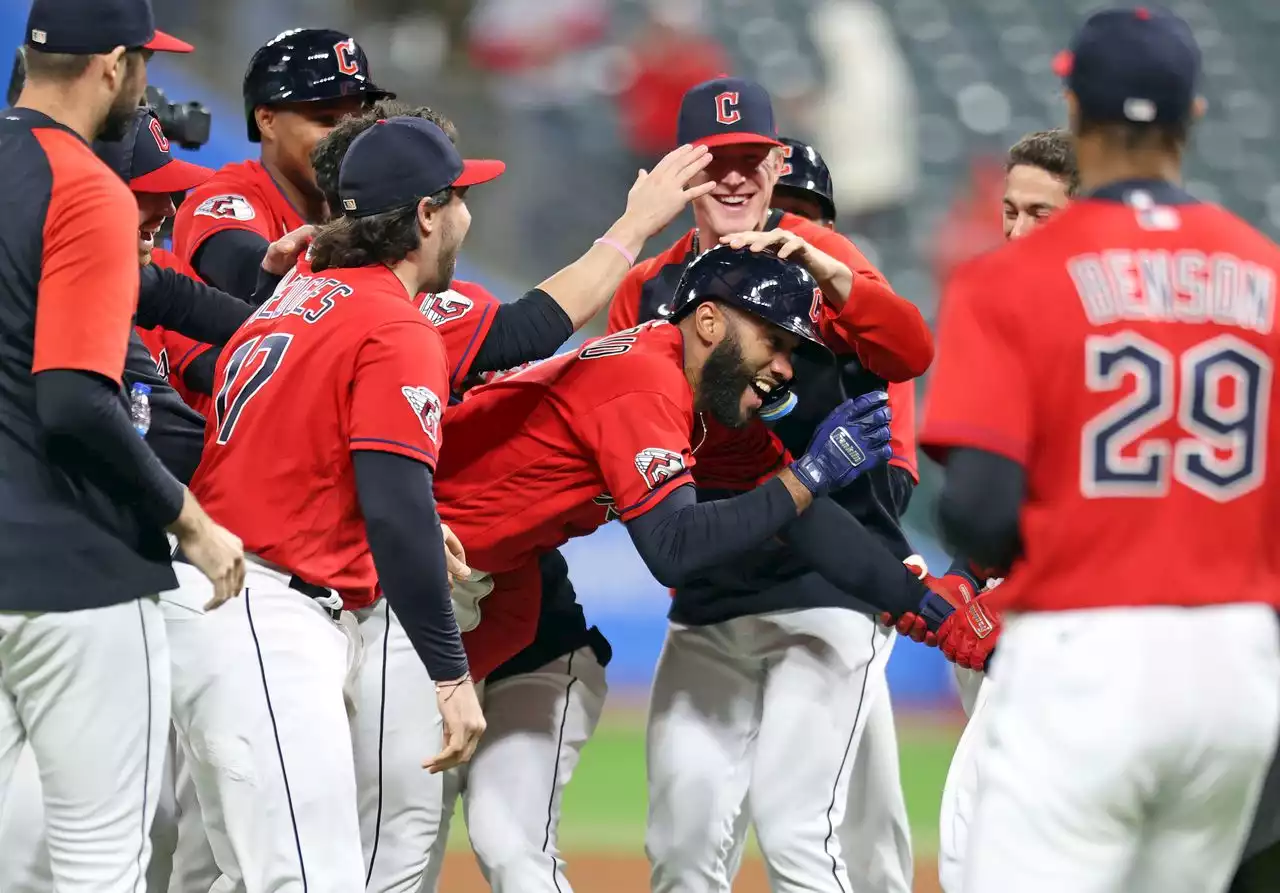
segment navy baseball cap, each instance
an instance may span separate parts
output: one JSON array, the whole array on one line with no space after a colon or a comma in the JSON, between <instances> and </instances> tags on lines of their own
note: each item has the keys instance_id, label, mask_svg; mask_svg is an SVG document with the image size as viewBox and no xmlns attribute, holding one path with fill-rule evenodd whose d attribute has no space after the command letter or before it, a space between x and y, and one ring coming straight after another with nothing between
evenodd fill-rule
<instances>
[{"instance_id":1,"label":"navy baseball cap","mask_svg":"<svg viewBox=\"0 0 1280 893\"><path fill-rule=\"evenodd\" d=\"M680 106L677 128L677 138L680 144L704 145L710 147L738 144L754 144L780 146L770 96L762 86L746 79L724 76L695 85L686 92Z\"/></svg>"},{"instance_id":2,"label":"navy baseball cap","mask_svg":"<svg viewBox=\"0 0 1280 893\"><path fill-rule=\"evenodd\" d=\"M1201 65L1201 54L1188 23L1167 9L1140 7L1104 9L1090 16L1075 35L1069 48L1054 59L1054 70L1077 97L1081 115L1092 122L1173 123L1187 120L1193 109Z\"/></svg>"},{"instance_id":3,"label":"navy baseball cap","mask_svg":"<svg viewBox=\"0 0 1280 893\"><path fill-rule=\"evenodd\" d=\"M125 181L133 192L154 193L186 192L213 177L213 170L175 158L170 153L170 144L154 111L139 107L124 139L120 141L99 141L94 143L95 153Z\"/></svg>"},{"instance_id":4,"label":"navy baseball cap","mask_svg":"<svg viewBox=\"0 0 1280 893\"><path fill-rule=\"evenodd\" d=\"M29 14L25 38L26 45L37 51L81 55L108 53L119 45L130 49L141 48L159 52L190 53L194 46L156 30L150 0L34 0Z\"/></svg>"},{"instance_id":5,"label":"navy baseball cap","mask_svg":"<svg viewBox=\"0 0 1280 893\"><path fill-rule=\"evenodd\" d=\"M463 160L446 134L434 123L418 117L398 116L379 121L356 138L349 147L340 165L338 190L344 212L350 217L365 217L405 207L449 187L459 188L487 182L501 176L506 163L496 160Z\"/></svg>"}]
</instances>

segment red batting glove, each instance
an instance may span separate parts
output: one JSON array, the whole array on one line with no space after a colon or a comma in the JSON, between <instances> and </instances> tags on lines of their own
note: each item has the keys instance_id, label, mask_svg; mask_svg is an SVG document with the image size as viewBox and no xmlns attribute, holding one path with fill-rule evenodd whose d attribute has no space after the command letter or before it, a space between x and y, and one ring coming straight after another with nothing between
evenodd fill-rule
<instances>
[{"instance_id":1,"label":"red batting glove","mask_svg":"<svg viewBox=\"0 0 1280 893\"><path fill-rule=\"evenodd\" d=\"M904 565L915 574L934 594L939 596L959 612L977 597L970 579L958 574L948 574L941 578L930 576L923 560L914 555L904 560ZM938 635L928 629L925 618L914 612L905 613L895 620L888 612L882 612L880 619L882 624L894 627L900 634L931 647L939 643Z\"/></svg>"},{"instance_id":2,"label":"red batting glove","mask_svg":"<svg viewBox=\"0 0 1280 893\"><path fill-rule=\"evenodd\" d=\"M963 668L980 671L985 669L986 664L996 646L1002 626L1002 618L999 612L987 607L984 596L978 596L962 608L957 610L946 618L937 633L938 646L948 660Z\"/></svg>"}]
</instances>

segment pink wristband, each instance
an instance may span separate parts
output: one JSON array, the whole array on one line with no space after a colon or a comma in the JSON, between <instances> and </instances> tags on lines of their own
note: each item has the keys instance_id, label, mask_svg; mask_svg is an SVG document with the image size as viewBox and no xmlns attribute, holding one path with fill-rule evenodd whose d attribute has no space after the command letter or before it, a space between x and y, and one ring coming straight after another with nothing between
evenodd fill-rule
<instances>
[{"instance_id":1,"label":"pink wristband","mask_svg":"<svg viewBox=\"0 0 1280 893\"><path fill-rule=\"evenodd\" d=\"M602 237L595 239L593 244L603 244L613 248L625 258L630 266L634 266L635 260L635 256L628 251L618 242L608 237Z\"/></svg>"}]
</instances>

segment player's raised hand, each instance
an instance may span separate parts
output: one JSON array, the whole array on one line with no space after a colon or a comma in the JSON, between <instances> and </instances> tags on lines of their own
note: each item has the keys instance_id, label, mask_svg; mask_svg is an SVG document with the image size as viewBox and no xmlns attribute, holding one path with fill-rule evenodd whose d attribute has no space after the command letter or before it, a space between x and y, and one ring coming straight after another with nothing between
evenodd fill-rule
<instances>
[{"instance_id":1,"label":"player's raised hand","mask_svg":"<svg viewBox=\"0 0 1280 893\"><path fill-rule=\"evenodd\" d=\"M780 258L799 263L809 271L823 288L824 294L837 301L833 306L838 307L848 295L853 283L853 272L846 264L816 247L797 234L789 230L779 228L765 231L745 231L721 236L720 243L736 249L747 249L755 253L766 251L776 254Z\"/></svg>"},{"instance_id":2,"label":"player's raised hand","mask_svg":"<svg viewBox=\"0 0 1280 893\"><path fill-rule=\"evenodd\" d=\"M450 588L452 590L455 581L465 581L472 572L466 562L465 550L461 542L448 525L442 522L440 526L445 548L445 558Z\"/></svg>"},{"instance_id":3,"label":"player's raised hand","mask_svg":"<svg viewBox=\"0 0 1280 893\"><path fill-rule=\"evenodd\" d=\"M486 722L471 678L469 674L458 680L436 683L437 702L443 722L443 751L424 762L423 766L433 774L445 771L470 760L486 728Z\"/></svg>"},{"instance_id":4,"label":"player's raised hand","mask_svg":"<svg viewBox=\"0 0 1280 893\"><path fill-rule=\"evenodd\" d=\"M891 416L886 392L876 391L847 400L830 413L818 427L806 451L789 468L815 498L850 484L864 473L888 460L892 454L889 423Z\"/></svg>"},{"instance_id":5,"label":"player's raised hand","mask_svg":"<svg viewBox=\"0 0 1280 893\"><path fill-rule=\"evenodd\" d=\"M212 520L189 491L184 489L184 501L179 516L168 529L178 540L179 547L189 561L199 569L213 584L214 596L205 606L205 610L211 610L240 594L244 584L245 566L243 543L238 537Z\"/></svg>"},{"instance_id":6,"label":"player's raised hand","mask_svg":"<svg viewBox=\"0 0 1280 893\"><path fill-rule=\"evenodd\" d=\"M303 225L270 244L261 264L263 270L273 275L282 276L295 266L299 257L306 249L314 238L317 227L311 225Z\"/></svg>"},{"instance_id":7,"label":"player's raised hand","mask_svg":"<svg viewBox=\"0 0 1280 893\"><path fill-rule=\"evenodd\" d=\"M624 219L636 227L640 234L646 239L664 229L692 200L710 193L715 187L715 181L710 181L694 186L689 186L690 181L710 164L712 157L710 150L703 146L683 145L667 154L649 171L641 170L629 192Z\"/></svg>"}]
</instances>

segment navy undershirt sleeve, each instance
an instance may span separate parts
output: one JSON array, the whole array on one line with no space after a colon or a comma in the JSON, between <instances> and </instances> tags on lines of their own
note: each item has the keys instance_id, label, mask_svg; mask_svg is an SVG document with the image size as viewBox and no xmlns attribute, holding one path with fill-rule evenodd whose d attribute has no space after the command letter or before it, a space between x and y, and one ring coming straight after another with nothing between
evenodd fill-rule
<instances>
[{"instance_id":1,"label":"navy undershirt sleeve","mask_svg":"<svg viewBox=\"0 0 1280 893\"><path fill-rule=\"evenodd\" d=\"M978 449L956 448L948 453L946 479L938 507L939 524L947 544L952 550L985 567L1008 568L1021 553L1019 518L1026 491L1026 475L1022 466L1008 458Z\"/></svg>"},{"instance_id":2,"label":"navy undershirt sleeve","mask_svg":"<svg viewBox=\"0 0 1280 893\"><path fill-rule=\"evenodd\" d=\"M573 325L568 315L550 295L535 287L516 301L499 306L495 312L494 320L470 368L473 373L500 371L549 357L573 334Z\"/></svg>"},{"instance_id":3,"label":"navy undershirt sleeve","mask_svg":"<svg viewBox=\"0 0 1280 893\"><path fill-rule=\"evenodd\" d=\"M366 534L384 594L433 681L452 681L468 673L468 662L452 608L442 534L432 488L432 474L427 465L410 458L382 451L361 450L352 452L360 508L365 520Z\"/></svg>"},{"instance_id":4,"label":"navy undershirt sleeve","mask_svg":"<svg viewBox=\"0 0 1280 893\"><path fill-rule=\"evenodd\" d=\"M728 561L765 542L796 517L795 502L781 480L774 478L761 486L731 498L698 503L696 488L691 484L677 487L656 506L625 525L638 552L653 575L665 587L680 588L697 573Z\"/></svg>"},{"instance_id":5,"label":"navy undershirt sleeve","mask_svg":"<svg viewBox=\"0 0 1280 893\"><path fill-rule=\"evenodd\" d=\"M240 299L250 300L258 287L258 273L270 243L258 234L245 230L233 229L220 231L210 236L197 248L192 260L192 266L204 281Z\"/></svg>"}]
</instances>

